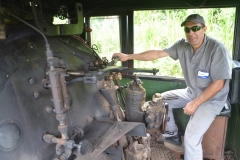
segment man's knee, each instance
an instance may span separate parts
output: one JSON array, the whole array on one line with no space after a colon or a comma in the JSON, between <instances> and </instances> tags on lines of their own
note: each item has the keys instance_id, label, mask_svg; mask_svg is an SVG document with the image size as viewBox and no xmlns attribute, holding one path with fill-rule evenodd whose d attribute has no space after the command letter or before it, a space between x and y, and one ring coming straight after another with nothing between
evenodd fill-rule
<instances>
[{"instance_id":1,"label":"man's knee","mask_svg":"<svg viewBox=\"0 0 240 160\"><path fill-rule=\"evenodd\" d=\"M210 126L213 121L215 117L214 115L205 114L206 111L202 109L200 109L196 111L193 116L191 116L187 125L187 127L185 131L184 142L188 144L188 145L192 145L196 146L201 144L202 138L204 134Z\"/></svg>"}]
</instances>

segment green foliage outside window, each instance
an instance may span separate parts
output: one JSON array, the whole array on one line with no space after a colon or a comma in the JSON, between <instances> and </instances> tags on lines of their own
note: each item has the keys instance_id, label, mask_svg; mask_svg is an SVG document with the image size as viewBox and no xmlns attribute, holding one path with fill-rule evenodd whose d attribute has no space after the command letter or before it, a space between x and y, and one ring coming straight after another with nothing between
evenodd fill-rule
<instances>
[{"instance_id":1,"label":"green foliage outside window","mask_svg":"<svg viewBox=\"0 0 240 160\"><path fill-rule=\"evenodd\" d=\"M204 17L207 28L206 34L222 42L229 50L232 54L233 43L233 39L235 16L235 8L216 8L214 9L199 9L177 10L161 10L139 11L134 12L134 49L135 53L137 53L151 49L163 49L170 46L178 40L184 38L185 34L182 27L180 25L188 15L195 13L202 15ZM148 62L138 61L134 61L134 67L138 68L158 68L159 70L158 75L165 76L183 77L179 62L168 57Z\"/></svg>"},{"instance_id":2,"label":"green foliage outside window","mask_svg":"<svg viewBox=\"0 0 240 160\"><path fill-rule=\"evenodd\" d=\"M233 42L233 38L235 18L235 8L215 8L213 9L187 9L165 10L159 10L137 11L134 12L134 53L139 53L151 49L163 49L170 46L178 40L184 38L185 36L183 29L180 25L189 14L198 13L204 17L207 28L208 28L206 34L222 42L229 50L232 54ZM109 17L95 17L91 18L92 38L92 42L98 46L98 52L101 57L106 57L110 60L113 53L121 52L120 48L119 27L119 20L118 16L111 16ZM183 77L181 69L178 61L173 60L169 57L151 61L134 61L134 68L157 68L160 70L158 75L164 76Z\"/></svg>"},{"instance_id":3,"label":"green foliage outside window","mask_svg":"<svg viewBox=\"0 0 240 160\"><path fill-rule=\"evenodd\" d=\"M90 25L90 27L92 30L91 36L92 40L92 44L94 44L97 46L98 50L96 51L100 56L101 57L105 57L109 60L111 60L111 57L114 52L120 52L120 48L119 27L119 17L117 16L106 16L102 17L92 17L90 20L91 27Z\"/></svg>"}]
</instances>

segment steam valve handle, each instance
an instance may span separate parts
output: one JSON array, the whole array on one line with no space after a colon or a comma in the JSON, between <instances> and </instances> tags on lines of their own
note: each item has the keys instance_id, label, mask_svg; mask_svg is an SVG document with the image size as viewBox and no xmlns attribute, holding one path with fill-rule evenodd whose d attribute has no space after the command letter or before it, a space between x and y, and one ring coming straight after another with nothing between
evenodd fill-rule
<instances>
[{"instance_id":1,"label":"steam valve handle","mask_svg":"<svg viewBox=\"0 0 240 160\"><path fill-rule=\"evenodd\" d=\"M77 153L80 155L85 155L87 153L89 146L89 142L88 141L84 139L85 140L80 141L79 144L74 144L74 147L77 147Z\"/></svg>"},{"instance_id":2,"label":"steam valve handle","mask_svg":"<svg viewBox=\"0 0 240 160\"><path fill-rule=\"evenodd\" d=\"M112 59L112 60L109 64L109 66L115 66L118 61L119 61L119 57L118 56L114 56Z\"/></svg>"}]
</instances>

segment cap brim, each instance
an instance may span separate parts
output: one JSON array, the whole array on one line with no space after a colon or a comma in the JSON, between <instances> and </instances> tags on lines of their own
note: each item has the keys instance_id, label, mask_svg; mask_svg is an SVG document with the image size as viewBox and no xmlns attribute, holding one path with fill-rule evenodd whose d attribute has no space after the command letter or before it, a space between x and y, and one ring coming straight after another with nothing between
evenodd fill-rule
<instances>
[{"instance_id":1,"label":"cap brim","mask_svg":"<svg viewBox=\"0 0 240 160\"><path fill-rule=\"evenodd\" d=\"M188 21L184 21L181 23L181 27L182 27L187 23L185 22L190 22Z\"/></svg>"},{"instance_id":2,"label":"cap brim","mask_svg":"<svg viewBox=\"0 0 240 160\"><path fill-rule=\"evenodd\" d=\"M197 24L202 24L202 22L191 20L186 20L188 21L184 21L181 23L181 27L182 27L188 22L193 22ZM203 25L205 25L204 23Z\"/></svg>"}]
</instances>

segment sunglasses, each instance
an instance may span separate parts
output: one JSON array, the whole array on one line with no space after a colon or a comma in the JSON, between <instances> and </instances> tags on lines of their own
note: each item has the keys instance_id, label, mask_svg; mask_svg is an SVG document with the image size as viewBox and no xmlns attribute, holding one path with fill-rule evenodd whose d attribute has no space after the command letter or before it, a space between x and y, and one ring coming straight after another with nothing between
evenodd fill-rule
<instances>
[{"instance_id":1,"label":"sunglasses","mask_svg":"<svg viewBox=\"0 0 240 160\"><path fill-rule=\"evenodd\" d=\"M190 28L186 27L184 27L184 29L185 33L189 33L191 29L193 32L196 32L202 29L204 27L202 26L194 26Z\"/></svg>"}]
</instances>

